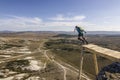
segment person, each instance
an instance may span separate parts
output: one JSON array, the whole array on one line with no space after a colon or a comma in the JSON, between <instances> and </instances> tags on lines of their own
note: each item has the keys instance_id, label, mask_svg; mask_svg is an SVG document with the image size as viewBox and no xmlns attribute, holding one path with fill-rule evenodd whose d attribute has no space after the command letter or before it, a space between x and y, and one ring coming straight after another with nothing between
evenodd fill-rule
<instances>
[{"instance_id":1,"label":"person","mask_svg":"<svg viewBox=\"0 0 120 80\"><path fill-rule=\"evenodd\" d=\"M74 31L75 33L75 29L78 33L78 40L82 41L83 44L88 44L88 43L84 36L84 33L86 33L86 31L80 27L76 26L75 27Z\"/></svg>"}]
</instances>

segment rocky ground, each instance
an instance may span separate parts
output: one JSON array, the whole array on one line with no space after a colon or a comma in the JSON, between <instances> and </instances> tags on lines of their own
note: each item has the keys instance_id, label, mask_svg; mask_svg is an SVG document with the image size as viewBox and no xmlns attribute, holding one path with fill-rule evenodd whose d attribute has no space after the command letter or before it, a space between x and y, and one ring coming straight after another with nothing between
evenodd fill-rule
<instances>
[{"instance_id":1,"label":"rocky ground","mask_svg":"<svg viewBox=\"0 0 120 80\"><path fill-rule=\"evenodd\" d=\"M113 63L103 68L102 69L99 73L97 77L97 80L120 80L120 62L116 62L114 63Z\"/></svg>"},{"instance_id":2,"label":"rocky ground","mask_svg":"<svg viewBox=\"0 0 120 80\"><path fill-rule=\"evenodd\" d=\"M76 71L71 68L64 66L63 62L62 64L55 60L50 56L46 53L49 53L49 51L43 49L42 46L43 43L41 42L44 40L41 40L37 39L37 41L32 39L33 40L16 39L12 38L6 39L8 38L2 38L1 40L0 38L1 43L0 44L0 80L77 80L78 78L78 71ZM90 79L87 76L83 75L82 76L83 80Z\"/></svg>"},{"instance_id":3,"label":"rocky ground","mask_svg":"<svg viewBox=\"0 0 120 80\"><path fill-rule=\"evenodd\" d=\"M60 59L55 57L54 55L50 54L52 52L46 48L43 47L44 41L46 41L46 39L35 39L31 38L27 39L23 38L8 38L0 37L0 80L78 80L79 70L70 65L66 63L61 61ZM120 63L116 62L118 63L114 63L103 68L97 76L98 80L120 80ZM71 44L72 43L78 45L80 44L74 40L65 40L67 41L62 40L63 45L64 43L72 45ZM76 48L77 47L73 45L70 48L67 44L67 48L62 48L63 51L68 50L70 50L70 52L73 48L74 46L76 49L74 50L79 50ZM82 80L91 80L88 76L83 73L82 76ZM55 47L58 45L60 45L60 43L58 43ZM58 49L54 48L58 51L60 50ZM77 57L76 55L75 59ZM88 65L87 67L89 67Z\"/></svg>"}]
</instances>

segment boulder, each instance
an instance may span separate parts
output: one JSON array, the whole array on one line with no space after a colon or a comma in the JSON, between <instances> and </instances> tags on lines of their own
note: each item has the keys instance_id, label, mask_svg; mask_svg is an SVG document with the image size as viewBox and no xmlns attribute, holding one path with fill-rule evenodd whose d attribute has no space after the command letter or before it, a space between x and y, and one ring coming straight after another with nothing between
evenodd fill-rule
<instances>
[{"instance_id":1,"label":"boulder","mask_svg":"<svg viewBox=\"0 0 120 80\"><path fill-rule=\"evenodd\" d=\"M97 77L97 80L120 80L120 62L117 62L113 63L103 68L102 68Z\"/></svg>"}]
</instances>

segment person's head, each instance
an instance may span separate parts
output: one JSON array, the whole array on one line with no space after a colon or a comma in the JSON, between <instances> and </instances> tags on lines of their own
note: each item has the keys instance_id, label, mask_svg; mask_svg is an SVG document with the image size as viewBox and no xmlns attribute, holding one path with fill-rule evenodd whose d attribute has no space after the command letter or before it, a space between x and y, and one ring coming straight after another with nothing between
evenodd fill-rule
<instances>
[{"instance_id":1,"label":"person's head","mask_svg":"<svg viewBox=\"0 0 120 80\"><path fill-rule=\"evenodd\" d=\"M78 26L75 26L76 29Z\"/></svg>"}]
</instances>

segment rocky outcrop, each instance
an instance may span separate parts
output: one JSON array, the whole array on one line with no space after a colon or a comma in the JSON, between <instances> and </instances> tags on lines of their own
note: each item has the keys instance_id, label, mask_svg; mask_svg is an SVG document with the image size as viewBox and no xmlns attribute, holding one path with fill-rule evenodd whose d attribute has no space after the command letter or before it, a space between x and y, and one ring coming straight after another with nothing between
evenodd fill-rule
<instances>
[{"instance_id":1,"label":"rocky outcrop","mask_svg":"<svg viewBox=\"0 0 120 80\"><path fill-rule=\"evenodd\" d=\"M120 80L120 62L117 62L113 63L103 68L102 68L97 77L97 80Z\"/></svg>"}]
</instances>

